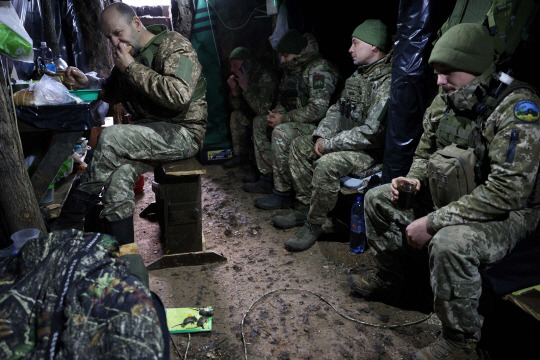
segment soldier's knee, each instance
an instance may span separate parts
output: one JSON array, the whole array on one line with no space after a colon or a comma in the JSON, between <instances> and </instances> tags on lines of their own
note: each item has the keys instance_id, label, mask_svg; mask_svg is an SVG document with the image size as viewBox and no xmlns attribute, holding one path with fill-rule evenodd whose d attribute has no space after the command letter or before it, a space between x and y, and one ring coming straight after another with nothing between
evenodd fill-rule
<instances>
[{"instance_id":1,"label":"soldier's knee","mask_svg":"<svg viewBox=\"0 0 540 360\"><path fill-rule=\"evenodd\" d=\"M467 243L466 226L449 226L451 227L446 227L438 231L431 240L429 244L429 253L433 261L443 261L445 262L452 258L464 256L469 256L471 252L471 248Z\"/></svg>"},{"instance_id":2,"label":"soldier's knee","mask_svg":"<svg viewBox=\"0 0 540 360\"><path fill-rule=\"evenodd\" d=\"M365 203L367 207L367 203L373 204L383 202L381 201L385 201L390 198L389 197L390 191L390 184L385 184L378 186L371 189L366 192L364 202Z\"/></svg>"}]
</instances>

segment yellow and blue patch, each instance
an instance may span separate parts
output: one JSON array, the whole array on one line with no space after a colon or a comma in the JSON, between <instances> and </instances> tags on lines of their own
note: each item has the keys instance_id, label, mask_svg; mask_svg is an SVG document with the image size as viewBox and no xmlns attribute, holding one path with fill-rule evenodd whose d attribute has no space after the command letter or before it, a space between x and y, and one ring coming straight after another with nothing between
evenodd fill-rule
<instances>
[{"instance_id":1,"label":"yellow and blue patch","mask_svg":"<svg viewBox=\"0 0 540 360\"><path fill-rule=\"evenodd\" d=\"M514 108L514 114L516 118L523 122L532 123L537 122L540 116L539 106L534 102L530 100L522 100L517 103Z\"/></svg>"}]
</instances>

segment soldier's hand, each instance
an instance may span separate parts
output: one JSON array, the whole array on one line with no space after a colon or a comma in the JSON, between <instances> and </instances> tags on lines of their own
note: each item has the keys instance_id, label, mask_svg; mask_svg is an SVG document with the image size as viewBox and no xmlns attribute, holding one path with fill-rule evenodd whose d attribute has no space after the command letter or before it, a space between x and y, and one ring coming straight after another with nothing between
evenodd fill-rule
<instances>
[{"instance_id":1,"label":"soldier's hand","mask_svg":"<svg viewBox=\"0 0 540 360\"><path fill-rule=\"evenodd\" d=\"M270 112L269 110L269 114L267 117L267 125L270 127L274 128L282 123L283 114L280 113L275 110L271 110Z\"/></svg>"},{"instance_id":2,"label":"soldier's hand","mask_svg":"<svg viewBox=\"0 0 540 360\"><path fill-rule=\"evenodd\" d=\"M66 70L63 78L63 82L66 87L71 88L75 90L87 88L88 84L88 79L82 71L75 67L69 66Z\"/></svg>"},{"instance_id":3,"label":"soldier's hand","mask_svg":"<svg viewBox=\"0 0 540 360\"><path fill-rule=\"evenodd\" d=\"M123 72L131 63L135 61L131 55L129 51L131 51L131 45L121 42L114 48L113 53L114 64L119 70Z\"/></svg>"},{"instance_id":4,"label":"soldier's hand","mask_svg":"<svg viewBox=\"0 0 540 360\"><path fill-rule=\"evenodd\" d=\"M324 155L325 153L323 143L324 139L322 138L318 138L316 141L314 148L315 153L320 157Z\"/></svg>"},{"instance_id":5,"label":"soldier's hand","mask_svg":"<svg viewBox=\"0 0 540 360\"><path fill-rule=\"evenodd\" d=\"M238 84L242 90L246 91L248 87L249 77L248 75L242 67L239 70L236 75Z\"/></svg>"},{"instance_id":6,"label":"soldier's hand","mask_svg":"<svg viewBox=\"0 0 540 360\"><path fill-rule=\"evenodd\" d=\"M391 188L391 200L392 202L396 202L398 200L399 196L399 192L398 188L399 184L403 183L404 182L408 182L412 184L414 184L416 192L420 190L421 183L418 179L402 177L400 177L392 179L390 190Z\"/></svg>"},{"instance_id":7,"label":"soldier's hand","mask_svg":"<svg viewBox=\"0 0 540 360\"><path fill-rule=\"evenodd\" d=\"M414 221L407 226L405 233L407 238L408 244L412 247L417 249L421 249L426 243L432 239L433 235L428 231L429 223L427 216L425 216Z\"/></svg>"},{"instance_id":8,"label":"soldier's hand","mask_svg":"<svg viewBox=\"0 0 540 360\"><path fill-rule=\"evenodd\" d=\"M236 77L234 74L228 77L230 78L227 79L227 83L230 89L233 96L237 96L237 84Z\"/></svg>"}]
</instances>

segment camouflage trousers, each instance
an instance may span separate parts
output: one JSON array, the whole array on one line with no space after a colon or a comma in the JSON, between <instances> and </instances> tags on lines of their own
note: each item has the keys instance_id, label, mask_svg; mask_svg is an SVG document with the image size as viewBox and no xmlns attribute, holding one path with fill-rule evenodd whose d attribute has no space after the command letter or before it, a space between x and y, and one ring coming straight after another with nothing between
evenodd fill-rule
<instances>
[{"instance_id":1,"label":"camouflage trousers","mask_svg":"<svg viewBox=\"0 0 540 360\"><path fill-rule=\"evenodd\" d=\"M243 155L247 155L250 151L250 147L252 146L251 137L251 132L252 122L242 111L238 110L234 110L231 114L230 119L230 127L233 150L233 154L236 156Z\"/></svg>"},{"instance_id":2,"label":"camouflage trousers","mask_svg":"<svg viewBox=\"0 0 540 360\"><path fill-rule=\"evenodd\" d=\"M90 163L81 178L80 190L95 194L99 193L104 189L103 201L104 208L99 216L110 221L120 220L133 215L135 207L134 196L134 184L142 174L152 170L155 165L191 157L195 155L200 148L189 131L180 125L162 122L155 122L138 125L114 125L106 128L101 132Z\"/></svg>"},{"instance_id":3,"label":"camouflage trousers","mask_svg":"<svg viewBox=\"0 0 540 360\"><path fill-rule=\"evenodd\" d=\"M314 149L314 144L311 136L301 136L293 140L290 158L290 169L297 201L310 206L308 220L313 224L320 225L324 224L328 214L336 204L340 187L340 178L349 174L361 172L373 167L377 162L374 158L362 151L340 151L326 154L319 158Z\"/></svg>"},{"instance_id":4,"label":"camouflage trousers","mask_svg":"<svg viewBox=\"0 0 540 360\"><path fill-rule=\"evenodd\" d=\"M288 191L292 189L289 166L289 154L292 140L301 135L311 135L316 128L314 124L291 122L278 125L274 130L266 125L266 116L257 116L254 121L253 128L253 132L256 162L259 170L263 175L269 175L273 174L275 189L279 191Z\"/></svg>"},{"instance_id":5,"label":"camouflage trousers","mask_svg":"<svg viewBox=\"0 0 540 360\"><path fill-rule=\"evenodd\" d=\"M415 198L415 204L411 210L398 210L390 199L390 183L369 190L365 197L365 209L366 233L369 244L379 264L383 267L399 274L404 274L408 266L418 261L429 262L430 281L434 296L434 311L442 322L444 336L459 341L479 341L483 319L477 310L482 288L481 277L479 271L480 267L492 265L503 258L522 239L535 229L538 222L539 209L527 209L511 212L508 218L500 221L481 222L449 226L438 231L429 242L426 250L417 250L408 246L404 231L411 222L434 209L426 207L429 190L419 193L420 199ZM424 203L423 209L417 206Z\"/></svg>"}]
</instances>

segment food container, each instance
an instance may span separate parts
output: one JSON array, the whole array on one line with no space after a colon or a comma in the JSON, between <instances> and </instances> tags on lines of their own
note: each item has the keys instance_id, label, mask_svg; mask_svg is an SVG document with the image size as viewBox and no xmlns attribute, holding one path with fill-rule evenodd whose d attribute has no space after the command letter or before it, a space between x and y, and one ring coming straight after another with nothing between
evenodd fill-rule
<instances>
[{"instance_id":1,"label":"food container","mask_svg":"<svg viewBox=\"0 0 540 360\"><path fill-rule=\"evenodd\" d=\"M76 96L86 102L93 101L98 99L98 95L101 90L102 89L83 89L79 90L68 90L71 94Z\"/></svg>"}]
</instances>

